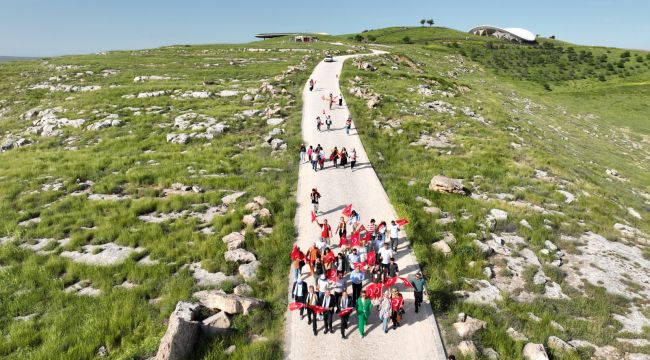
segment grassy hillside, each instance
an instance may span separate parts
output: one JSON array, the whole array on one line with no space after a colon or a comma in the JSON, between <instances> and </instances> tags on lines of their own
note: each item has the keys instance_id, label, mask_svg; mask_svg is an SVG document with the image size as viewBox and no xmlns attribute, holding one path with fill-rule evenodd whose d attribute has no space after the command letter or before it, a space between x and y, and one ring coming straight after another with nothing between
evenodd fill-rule
<instances>
[{"instance_id":1,"label":"grassy hillside","mask_svg":"<svg viewBox=\"0 0 650 360\"><path fill-rule=\"evenodd\" d=\"M337 52L348 49L329 45L299 45L281 39L244 45L210 46L176 46L146 50L54 58L37 61L0 64L0 200L0 357L8 359L91 359L104 346L111 358L146 358L155 354L168 318L178 300L188 300L201 286L196 278L196 266L211 274L222 272L241 282L236 264L224 260L225 245L221 238L234 231L246 230L244 248L254 253L261 263L255 280L245 281L253 287L252 295L267 301L267 307L248 316L234 317L232 334L200 345L196 358L222 358L224 349L236 343L234 358L278 358L281 353L281 320L286 308L286 271L294 230L296 167L302 88L312 68L326 50ZM128 252L124 259L106 266L72 261L67 255L86 251L86 258L108 252L104 245L113 243ZM261 218L256 230L241 223L244 215L251 213L243 206L257 196L266 197L270 218ZM222 197L242 190L246 194L225 208ZM169 141L169 134L193 135L186 144ZM278 130L270 137L284 141L286 148L266 143L273 128ZM235 283L228 280L219 286L231 293ZM251 343L251 335L267 336L268 341ZM281 125L268 125L268 117L285 119ZM173 183L182 183L195 189L180 190Z\"/></svg>"},{"instance_id":2,"label":"grassy hillside","mask_svg":"<svg viewBox=\"0 0 650 360\"><path fill-rule=\"evenodd\" d=\"M643 284L650 274L642 272L650 255L647 243L650 226L650 122L647 117L650 73L648 53L617 49L586 47L542 39L538 46L523 46L439 28L393 28L364 32L356 40L382 43L389 54L367 61L377 68L376 72L348 65L341 77L354 120L374 167L400 215L412 220L406 230L429 280L430 300L441 317L447 346L453 354L460 339L452 326L459 311L487 322L487 327L470 338L480 347L495 349L505 359L520 359L525 341L515 341L505 333L510 326L527 336L530 342L545 344L553 359L589 359L592 354L614 347L612 358L622 358L624 352L650 353L650 346L632 346L616 338L650 339L648 328L636 333L623 327L616 314L632 317L636 308L646 316L650 311ZM589 254L592 244L588 231L620 245L624 254L599 271L598 260L612 256L608 252ZM472 196L441 194L428 189L434 175L463 179ZM462 300L457 291L476 292L473 279L484 280L503 297L482 305ZM548 348L549 335L566 340L587 340L596 347L582 347L566 352ZM351 95L359 87L382 96L376 108L368 109L365 99ZM484 255L477 243L494 244L502 238L509 254ZM446 257L431 244L450 238L451 253ZM507 212L507 218L493 222L486 218L494 208ZM621 232L620 224L635 230L633 234ZM611 284L627 284L617 293ZM587 280L594 271L602 278ZM632 272L620 275L621 267ZM402 43L407 36L412 44Z\"/></svg>"}]
</instances>

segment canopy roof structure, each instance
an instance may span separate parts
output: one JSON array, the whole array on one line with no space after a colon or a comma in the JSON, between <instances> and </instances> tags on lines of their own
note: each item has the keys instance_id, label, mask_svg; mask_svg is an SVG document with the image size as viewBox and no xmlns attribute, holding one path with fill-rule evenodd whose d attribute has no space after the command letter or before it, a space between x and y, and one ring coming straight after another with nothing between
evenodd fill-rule
<instances>
[{"instance_id":1,"label":"canopy roof structure","mask_svg":"<svg viewBox=\"0 0 650 360\"><path fill-rule=\"evenodd\" d=\"M476 35L483 36L491 36L510 41L522 43L536 43L536 35L530 31L522 28L503 28L492 26L487 25L483 25L472 28L469 32Z\"/></svg>"},{"instance_id":2,"label":"canopy roof structure","mask_svg":"<svg viewBox=\"0 0 650 360\"><path fill-rule=\"evenodd\" d=\"M255 37L263 39L267 39L286 36L306 36L325 35L329 35L326 33L259 33L261 34L256 34Z\"/></svg>"}]
</instances>

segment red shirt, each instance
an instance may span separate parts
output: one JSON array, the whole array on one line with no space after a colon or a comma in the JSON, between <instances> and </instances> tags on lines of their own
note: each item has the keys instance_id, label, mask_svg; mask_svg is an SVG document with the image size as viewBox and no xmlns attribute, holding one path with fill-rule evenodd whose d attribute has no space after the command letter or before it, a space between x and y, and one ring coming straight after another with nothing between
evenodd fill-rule
<instances>
[{"instance_id":1,"label":"red shirt","mask_svg":"<svg viewBox=\"0 0 650 360\"><path fill-rule=\"evenodd\" d=\"M403 301L404 303L403 297L401 294L397 297L393 298L391 298L391 307L393 311L397 311L401 309L403 306Z\"/></svg>"},{"instance_id":2,"label":"red shirt","mask_svg":"<svg viewBox=\"0 0 650 360\"><path fill-rule=\"evenodd\" d=\"M331 226L328 224L321 224L320 227L322 228L321 237L324 238L330 238L331 236Z\"/></svg>"}]
</instances>

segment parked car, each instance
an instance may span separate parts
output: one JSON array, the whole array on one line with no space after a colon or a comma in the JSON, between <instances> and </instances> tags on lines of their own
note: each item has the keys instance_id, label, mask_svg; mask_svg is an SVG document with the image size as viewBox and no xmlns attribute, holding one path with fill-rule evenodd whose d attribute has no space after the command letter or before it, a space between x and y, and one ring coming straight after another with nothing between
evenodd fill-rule
<instances>
[{"instance_id":1,"label":"parked car","mask_svg":"<svg viewBox=\"0 0 650 360\"><path fill-rule=\"evenodd\" d=\"M325 56L324 61L325 62L334 62L333 56L328 54L328 55Z\"/></svg>"}]
</instances>

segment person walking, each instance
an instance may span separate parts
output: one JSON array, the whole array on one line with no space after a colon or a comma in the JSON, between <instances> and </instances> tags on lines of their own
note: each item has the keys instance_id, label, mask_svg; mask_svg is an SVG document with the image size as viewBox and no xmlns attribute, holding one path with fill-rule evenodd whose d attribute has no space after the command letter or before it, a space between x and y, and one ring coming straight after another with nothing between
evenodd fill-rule
<instances>
[{"instance_id":1,"label":"person walking","mask_svg":"<svg viewBox=\"0 0 650 360\"><path fill-rule=\"evenodd\" d=\"M315 312L308 306L318 306L319 302L318 301L318 296L314 290L314 286L309 286L309 291L306 298L307 312L308 321L308 325L312 324L313 333L315 337L317 334L317 317Z\"/></svg>"},{"instance_id":2,"label":"person walking","mask_svg":"<svg viewBox=\"0 0 650 360\"><path fill-rule=\"evenodd\" d=\"M335 265L336 267L337 277L340 278L344 277L346 273L348 270L348 264L347 259L343 253L344 252L339 252Z\"/></svg>"},{"instance_id":3,"label":"person walking","mask_svg":"<svg viewBox=\"0 0 650 360\"><path fill-rule=\"evenodd\" d=\"M387 225L385 221L383 221L379 224L378 229L378 234L381 241L381 243L382 247L386 239L386 235ZM381 246L376 249L377 252L381 247Z\"/></svg>"},{"instance_id":4,"label":"person walking","mask_svg":"<svg viewBox=\"0 0 650 360\"><path fill-rule=\"evenodd\" d=\"M307 156L306 161L310 161L311 159L312 154L314 150L312 146L310 145L308 149L307 150Z\"/></svg>"},{"instance_id":5,"label":"person walking","mask_svg":"<svg viewBox=\"0 0 650 360\"><path fill-rule=\"evenodd\" d=\"M404 313L403 307L404 301L402 294L395 288L391 288L391 305L392 313L391 317L393 329L395 329L401 325L402 314Z\"/></svg>"},{"instance_id":6,"label":"person walking","mask_svg":"<svg viewBox=\"0 0 650 360\"><path fill-rule=\"evenodd\" d=\"M351 225L352 229L352 233L355 233L360 224L360 216L357 212L356 210L352 210L350 214L350 216L348 220L348 224Z\"/></svg>"},{"instance_id":7,"label":"person walking","mask_svg":"<svg viewBox=\"0 0 650 360\"><path fill-rule=\"evenodd\" d=\"M310 268L310 272L313 277L314 275L315 267L315 263L317 259L321 257L320 251L316 244L312 244L312 245L307 251L306 258L309 264Z\"/></svg>"},{"instance_id":8,"label":"person walking","mask_svg":"<svg viewBox=\"0 0 650 360\"><path fill-rule=\"evenodd\" d=\"M294 258L296 259L292 260L292 264L291 266L294 280L297 280L301 275L302 268L304 265L304 260L301 258Z\"/></svg>"},{"instance_id":9,"label":"person walking","mask_svg":"<svg viewBox=\"0 0 650 360\"><path fill-rule=\"evenodd\" d=\"M321 120L320 116L317 116L316 119L316 125L317 131L321 131L322 120Z\"/></svg>"},{"instance_id":10,"label":"person walking","mask_svg":"<svg viewBox=\"0 0 650 360\"><path fill-rule=\"evenodd\" d=\"M299 278L294 282L292 290L292 294L294 301L300 303L305 304L306 301L306 297L308 293L308 288L306 282L303 281L302 278ZM300 314L302 320L304 317L304 312L305 308L304 307L300 309Z\"/></svg>"},{"instance_id":11,"label":"person walking","mask_svg":"<svg viewBox=\"0 0 650 360\"><path fill-rule=\"evenodd\" d=\"M388 276L391 277L398 277L399 275L399 269L398 265L395 261L394 257L390 257L390 262L388 266Z\"/></svg>"},{"instance_id":12,"label":"person walking","mask_svg":"<svg viewBox=\"0 0 650 360\"><path fill-rule=\"evenodd\" d=\"M352 122L352 118L350 114L345 124L346 124L346 134L349 135L351 127Z\"/></svg>"},{"instance_id":13,"label":"person walking","mask_svg":"<svg viewBox=\"0 0 650 360\"><path fill-rule=\"evenodd\" d=\"M389 267L390 263L390 259L393 258L393 252L390 248L388 243L385 243L383 248L378 251L378 254L380 258L380 262L382 269L383 274L388 274Z\"/></svg>"},{"instance_id":14,"label":"person walking","mask_svg":"<svg viewBox=\"0 0 650 360\"><path fill-rule=\"evenodd\" d=\"M343 147L340 152L340 163L343 168L345 168L347 164L348 156L347 150Z\"/></svg>"},{"instance_id":15,"label":"person walking","mask_svg":"<svg viewBox=\"0 0 650 360\"><path fill-rule=\"evenodd\" d=\"M353 298L353 302L357 300L362 292L363 282L365 279L365 275L364 273L360 271L358 267L356 267L353 271L350 276L350 280L352 284L353 293L352 298Z\"/></svg>"},{"instance_id":16,"label":"person walking","mask_svg":"<svg viewBox=\"0 0 650 360\"><path fill-rule=\"evenodd\" d=\"M320 170L323 170L325 161L325 153L324 149L321 148L319 152L319 157L318 161Z\"/></svg>"},{"instance_id":17,"label":"person walking","mask_svg":"<svg viewBox=\"0 0 650 360\"><path fill-rule=\"evenodd\" d=\"M304 144L301 144L300 146L299 153L300 157L300 161L301 163L305 161L306 153L306 148Z\"/></svg>"},{"instance_id":18,"label":"person walking","mask_svg":"<svg viewBox=\"0 0 650 360\"><path fill-rule=\"evenodd\" d=\"M392 313L392 306L390 296L388 291L385 291L382 296L379 306L379 318L382 322L382 327L384 332L387 333L388 331L388 321L391 317Z\"/></svg>"},{"instance_id":19,"label":"person walking","mask_svg":"<svg viewBox=\"0 0 650 360\"><path fill-rule=\"evenodd\" d=\"M321 232L320 237L321 241L327 244L328 245L330 245L330 242L332 233L332 229L330 225L328 223L328 219L324 219L322 225L317 219L316 224L321 228Z\"/></svg>"},{"instance_id":20,"label":"person walking","mask_svg":"<svg viewBox=\"0 0 650 360\"><path fill-rule=\"evenodd\" d=\"M321 198L321 194L318 192L316 188L312 188L312 192L310 194L310 198L313 208L314 214L317 214L319 211L319 199Z\"/></svg>"},{"instance_id":21,"label":"person walking","mask_svg":"<svg viewBox=\"0 0 650 360\"><path fill-rule=\"evenodd\" d=\"M423 296L426 295L426 281L423 277L422 273L418 272L415 279L410 282L413 287L414 291L415 307L415 313L418 313L419 309L422 305L423 300Z\"/></svg>"},{"instance_id":22,"label":"person walking","mask_svg":"<svg viewBox=\"0 0 650 360\"><path fill-rule=\"evenodd\" d=\"M331 150L330 159L332 161L335 168L338 168L338 162L339 152L336 146Z\"/></svg>"},{"instance_id":23,"label":"person walking","mask_svg":"<svg viewBox=\"0 0 650 360\"><path fill-rule=\"evenodd\" d=\"M312 165L313 170L316 172L317 170L317 166L319 157L319 153L317 150L313 150L310 156L310 160Z\"/></svg>"},{"instance_id":24,"label":"person walking","mask_svg":"<svg viewBox=\"0 0 650 360\"><path fill-rule=\"evenodd\" d=\"M326 118L325 122L328 132L330 129L332 124L332 120L330 115L327 115Z\"/></svg>"},{"instance_id":25,"label":"person walking","mask_svg":"<svg viewBox=\"0 0 650 360\"><path fill-rule=\"evenodd\" d=\"M362 337L365 337L365 332L364 334L365 326L369 318L372 305L370 299L368 299L366 294L363 291L360 298L356 302L356 307L358 319L358 325L359 331Z\"/></svg>"},{"instance_id":26,"label":"person walking","mask_svg":"<svg viewBox=\"0 0 650 360\"><path fill-rule=\"evenodd\" d=\"M348 262L351 270L353 270L356 268L355 265L356 264L360 262L360 256L358 253L357 248L353 248L349 254L348 255Z\"/></svg>"},{"instance_id":27,"label":"person walking","mask_svg":"<svg viewBox=\"0 0 650 360\"><path fill-rule=\"evenodd\" d=\"M370 233L370 240L373 241L375 240L377 233L376 219L371 219L370 222L371 223L367 225L366 230L366 231Z\"/></svg>"},{"instance_id":28,"label":"person walking","mask_svg":"<svg viewBox=\"0 0 650 360\"><path fill-rule=\"evenodd\" d=\"M353 148L352 153L351 151L350 158L351 170L353 170L355 166L357 160L357 156L356 149Z\"/></svg>"},{"instance_id":29,"label":"person walking","mask_svg":"<svg viewBox=\"0 0 650 360\"><path fill-rule=\"evenodd\" d=\"M321 274L318 280L317 285L319 304L322 304L322 301L327 291L328 292L329 291L328 287L329 283L325 275L326 274Z\"/></svg>"},{"instance_id":30,"label":"person walking","mask_svg":"<svg viewBox=\"0 0 650 360\"><path fill-rule=\"evenodd\" d=\"M341 311L353 306L353 304L349 297L347 292L344 290L338 303L337 302L338 306L337 313L341 313ZM340 316L341 324L340 326L341 330L341 338L346 339L345 331L347 330L349 318L349 314Z\"/></svg>"},{"instance_id":31,"label":"person walking","mask_svg":"<svg viewBox=\"0 0 650 360\"><path fill-rule=\"evenodd\" d=\"M323 265L320 257L317 257L314 263L314 275L313 273L315 283L317 283L318 279L323 275L325 274Z\"/></svg>"},{"instance_id":32,"label":"person walking","mask_svg":"<svg viewBox=\"0 0 650 360\"><path fill-rule=\"evenodd\" d=\"M393 251L397 253L399 232L400 228L398 224L396 224L395 220L391 220L391 224L388 228L389 235L390 239L390 245Z\"/></svg>"},{"instance_id":33,"label":"person walking","mask_svg":"<svg viewBox=\"0 0 650 360\"><path fill-rule=\"evenodd\" d=\"M343 97L341 93L338 98L338 106L341 107L343 106Z\"/></svg>"},{"instance_id":34,"label":"person walking","mask_svg":"<svg viewBox=\"0 0 650 360\"><path fill-rule=\"evenodd\" d=\"M331 283L332 289L334 292L334 296L337 302L337 304L341 297L343 292L346 290L346 281L344 277L342 276L337 276L337 280Z\"/></svg>"},{"instance_id":35,"label":"person walking","mask_svg":"<svg viewBox=\"0 0 650 360\"><path fill-rule=\"evenodd\" d=\"M310 79L309 82L309 88L310 92L313 91L315 84L315 83L314 79Z\"/></svg>"},{"instance_id":36,"label":"person walking","mask_svg":"<svg viewBox=\"0 0 650 360\"><path fill-rule=\"evenodd\" d=\"M347 226L343 216L341 216L336 230L340 240L339 243L339 247L342 248L348 245L347 238Z\"/></svg>"},{"instance_id":37,"label":"person walking","mask_svg":"<svg viewBox=\"0 0 650 360\"><path fill-rule=\"evenodd\" d=\"M334 332L332 327L333 319L335 312L336 305L336 301L332 291L327 291L325 294L323 299L321 303L323 307L327 309L323 314L324 319L325 327L324 333L327 334L329 332L333 334Z\"/></svg>"}]
</instances>

